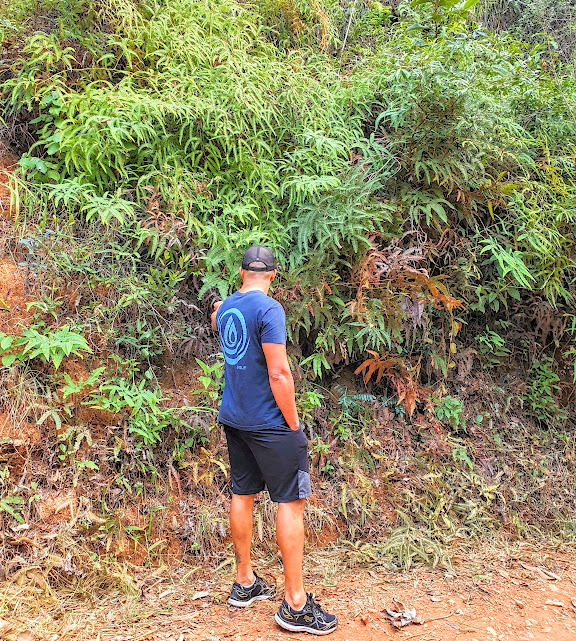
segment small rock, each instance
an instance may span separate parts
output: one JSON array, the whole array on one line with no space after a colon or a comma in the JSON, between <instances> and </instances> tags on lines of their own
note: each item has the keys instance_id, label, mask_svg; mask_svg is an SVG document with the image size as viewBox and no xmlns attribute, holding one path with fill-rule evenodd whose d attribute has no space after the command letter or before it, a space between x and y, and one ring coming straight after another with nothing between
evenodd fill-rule
<instances>
[{"instance_id":1,"label":"small rock","mask_svg":"<svg viewBox=\"0 0 576 641\"><path fill-rule=\"evenodd\" d=\"M550 605L558 607L564 607L564 603L558 600L547 599L545 603L548 605Z\"/></svg>"},{"instance_id":2,"label":"small rock","mask_svg":"<svg viewBox=\"0 0 576 641\"><path fill-rule=\"evenodd\" d=\"M497 632L491 627L487 627L486 629L489 635L497 636Z\"/></svg>"}]
</instances>

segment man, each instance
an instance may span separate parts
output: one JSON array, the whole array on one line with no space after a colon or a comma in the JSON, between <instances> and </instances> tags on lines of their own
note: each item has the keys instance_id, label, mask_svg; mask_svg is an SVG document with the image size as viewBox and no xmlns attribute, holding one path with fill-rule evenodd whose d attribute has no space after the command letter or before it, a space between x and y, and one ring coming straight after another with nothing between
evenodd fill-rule
<instances>
[{"instance_id":1,"label":"man","mask_svg":"<svg viewBox=\"0 0 576 641\"><path fill-rule=\"evenodd\" d=\"M306 499L311 494L307 452L307 440L302 430L296 409L294 384L286 353L286 327L284 310L280 304L267 295L276 273L274 256L268 248L256 244L245 252L240 270L243 286L223 302L215 303L211 326L218 331L225 362L225 385L219 416L226 434L230 462L233 494L230 509L230 527L235 550L237 576L228 601L232 606L245 607L257 600L269 599L275 595L276 590L253 572L250 555L255 497L266 486L273 501L278 502L277 525L277 540L282 556L285 580L285 598L275 616L276 622L285 629L323 635L331 632L337 628L337 617L324 611L304 589L302 571L304 540L304 507Z\"/></svg>"}]
</instances>

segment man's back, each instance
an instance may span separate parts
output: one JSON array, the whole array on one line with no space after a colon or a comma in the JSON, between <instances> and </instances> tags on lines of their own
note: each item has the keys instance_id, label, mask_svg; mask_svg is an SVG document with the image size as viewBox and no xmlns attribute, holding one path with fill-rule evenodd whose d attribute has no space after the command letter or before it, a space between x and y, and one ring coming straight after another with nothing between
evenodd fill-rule
<instances>
[{"instance_id":1,"label":"man's back","mask_svg":"<svg viewBox=\"0 0 576 641\"><path fill-rule=\"evenodd\" d=\"M260 291L256 290L243 293L237 292L226 299L218 309L216 316L216 323L225 360L225 387L219 417L222 423L241 429L260 429L284 424L285 420L275 400L269 383L268 370L262 343L286 343L285 313L280 304Z\"/></svg>"}]
</instances>

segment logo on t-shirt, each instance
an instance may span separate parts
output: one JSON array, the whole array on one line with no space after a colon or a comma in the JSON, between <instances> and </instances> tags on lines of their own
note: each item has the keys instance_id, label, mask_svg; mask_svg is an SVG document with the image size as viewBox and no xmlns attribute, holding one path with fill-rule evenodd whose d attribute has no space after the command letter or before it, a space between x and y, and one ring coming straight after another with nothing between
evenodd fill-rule
<instances>
[{"instance_id":1,"label":"logo on t-shirt","mask_svg":"<svg viewBox=\"0 0 576 641\"><path fill-rule=\"evenodd\" d=\"M248 334L245 319L242 313L237 308L231 308L223 313L218 320L218 325L222 348L225 359L228 364L233 365L237 363L243 358L247 351L250 343L250 338Z\"/></svg>"}]
</instances>

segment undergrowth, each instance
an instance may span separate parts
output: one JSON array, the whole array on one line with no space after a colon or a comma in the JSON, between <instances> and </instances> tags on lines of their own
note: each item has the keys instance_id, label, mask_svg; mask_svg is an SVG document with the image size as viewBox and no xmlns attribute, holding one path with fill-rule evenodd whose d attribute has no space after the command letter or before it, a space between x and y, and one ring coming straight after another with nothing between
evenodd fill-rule
<instances>
[{"instance_id":1,"label":"undergrowth","mask_svg":"<svg viewBox=\"0 0 576 641\"><path fill-rule=\"evenodd\" d=\"M475 20L483 13L471 2L359 3L358 12L331 1L94 0L73 2L19 0L2 9L0 32L4 62L0 70L2 136L21 156L10 183L14 221L3 247L25 279L29 319L0 333L0 408L16 431L0 441L0 516L4 531L33 523L59 523L67 507L88 556L103 551L153 565L170 557L171 545L193 561L219 564L231 560L224 515L229 488L228 469L215 419L223 382L217 342L208 324L212 303L237 287L239 258L250 243L273 246L281 268L272 293L286 308L300 414L308 425L313 472L324 503L309 505L308 532L346 540L356 558L408 567L413 561L448 566L447 545L498 531L513 538L554 531L570 540L569 516L574 500L568 490L574 462L574 384L576 380L574 146L576 141L574 72L547 41L526 44L508 32L494 33ZM256 511L258 544L265 550L274 533L272 507L263 499ZM15 559L15 535L3 534L2 559ZM175 362L189 371L187 385L175 381ZM79 488L87 488L92 508L78 504ZM1 301L3 315L16 314Z\"/></svg>"}]
</instances>

